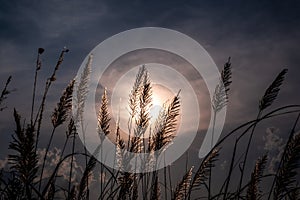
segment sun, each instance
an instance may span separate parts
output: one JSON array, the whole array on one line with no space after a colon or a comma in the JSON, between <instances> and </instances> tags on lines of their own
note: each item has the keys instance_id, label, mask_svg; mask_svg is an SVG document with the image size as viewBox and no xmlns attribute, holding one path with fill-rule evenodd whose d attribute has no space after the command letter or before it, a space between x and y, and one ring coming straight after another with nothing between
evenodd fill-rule
<instances>
[{"instance_id":1,"label":"sun","mask_svg":"<svg viewBox=\"0 0 300 200\"><path fill-rule=\"evenodd\" d=\"M158 89L154 89L157 87L152 86L154 91L153 90L152 100L152 104L155 105L162 105L164 103L162 99L163 98L161 94L161 91Z\"/></svg>"},{"instance_id":2,"label":"sun","mask_svg":"<svg viewBox=\"0 0 300 200\"><path fill-rule=\"evenodd\" d=\"M159 116L159 114L164 105L165 104L169 102L175 95L171 90L164 86L160 84L154 84L156 83L152 84L152 92L153 90L152 98L152 106L149 111L150 117L150 124L154 124L156 120Z\"/></svg>"},{"instance_id":3,"label":"sun","mask_svg":"<svg viewBox=\"0 0 300 200\"><path fill-rule=\"evenodd\" d=\"M150 124L153 124L159 116L159 114L161 110L163 107L163 103L162 99L159 94L155 93L153 93L152 100L152 105L149 111L150 117Z\"/></svg>"}]
</instances>

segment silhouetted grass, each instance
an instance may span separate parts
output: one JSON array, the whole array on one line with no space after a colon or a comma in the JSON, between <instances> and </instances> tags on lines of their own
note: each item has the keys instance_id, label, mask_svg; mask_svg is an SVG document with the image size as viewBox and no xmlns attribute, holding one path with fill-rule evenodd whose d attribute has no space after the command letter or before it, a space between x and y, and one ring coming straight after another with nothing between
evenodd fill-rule
<instances>
[{"instance_id":1,"label":"silhouetted grass","mask_svg":"<svg viewBox=\"0 0 300 200\"><path fill-rule=\"evenodd\" d=\"M83 114L91 70L92 56L90 56L80 77L71 81L64 91L51 116L52 130L42 158L38 154L38 150L43 148L40 143L40 134L42 123L47 123L43 117L46 104L47 95L63 61L67 49L63 49L52 74L46 81L46 86L40 104L37 105L36 93L38 71L41 70L40 56L45 50L39 47L34 78L30 117L30 122L22 121L20 115L15 109L13 114L16 128L9 146L13 153L8 155L9 163L9 168L3 168L0 175L0 199L96 199L95 195L91 197L91 189L96 193L99 199L180 199L277 199L300 199L300 193L298 176L300 153L300 135L296 130L300 113L300 105L291 105L283 106L267 112L266 108L270 107L277 97L287 72L286 68L279 74L267 89L260 101L257 118L239 126L228 133L223 133L223 137L215 142L212 134L211 150L199 163L199 167L186 167L186 172L182 174L180 181L173 177L173 166L168 166L163 169L142 173L136 173L137 166L131 166L130 161L136 158L127 152L148 153L143 159L145 163L143 168L157 168L158 157L172 142L175 136L181 105L179 92L169 102L163 105L153 129L150 129L150 109L152 105L152 85L149 74L145 66L140 67L132 89L129 93L128 107L130 116L127 124L129 134L128 138L121 138L119 118L116 122L116 126L111 126L111 120L108 107L109 103L109 98L105 89L101 98L101 103L98 114L98 127L96 131L101 142L93 155L88 154L85 147L82 153L75 148L78 124L82 127L84 146L85 144L85 135ZM247 172L245 168L246 162L250 165L248 155L251 150L252 138L256 131L256 126L267 119L289 115L294 113L298 114L275 174L266 173L265 169L268 158L268 152L256 161L252 172ZM223 69L220 82L216 88L212 104L215 118L228 102L228 93L231 82L231 63L229 58ZM114 158L116 167L123 170L111 169L97 161L98 152L106 135L115 138L116 154ZM45 173L50 157L50 149L57 127L64 127L66 131L64 142L56 164L50 169L50 173ZM228 140L233 140L232 154L226 156L230 157L228 169L218 180L217 185L211 177L215 172L216 163L221 160L222 146ZM9 93L8 86L12 77L8 78L0 97L0 110L6 108L3 104ZM76 173L75 168L78 164L76 158L86 160L81 174ZM62 169L66 171L68 175L64 180L58 172ZM75 101L74 116L71 117L72 97ZM100 179L97 186L92 184L93 179ZM95 178L97 167L100 167L100 174ZM78 93L73 97L73 88L78 89ZM260 183L265 181L270 182L269 187ZM246 138L246 146L239 141ZM148 130L149 138L142 137ZM63 168L66 162L70 164ZM234 180L233 175L239 179ZM246 173L250 176L246 179ZM36 107L38 112L34 113ZM113 131L111 127L116 127Z\"/></svg>"}]
</instances>

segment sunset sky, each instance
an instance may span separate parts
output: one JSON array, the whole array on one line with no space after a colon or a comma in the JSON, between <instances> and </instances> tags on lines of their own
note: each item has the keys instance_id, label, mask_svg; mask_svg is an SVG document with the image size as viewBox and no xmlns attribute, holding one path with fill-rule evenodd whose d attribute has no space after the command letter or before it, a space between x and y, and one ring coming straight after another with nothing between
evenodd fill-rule
<instances>
[{"instance_id":1,"label":"sunset sky","mask_svg":"<svg viewBox=\"0 0 300 200\"><path fill-rule=\"evenodd\" d=\"M111 36L126 30L141 27L163 27L181 32L189 36L201 44L210 55L220 70L230 55L232 65L233 81L229 94L229 101L224 132L231 130L234 126L255 118L258 110L258 103L265 90L283 68L289 70L278 99L274 103L273 107L300 103L300 83L299 79L300 71L300 1L265 1L229 1L171 0L149 1L135 0L129 1L105 0L83 1L79 0L67 1L56 0L42 1L34 0L30 1L2 0L0 6L0 89L4 85L7 78L12 74L12 81L9 88L15 90L8 97L5 104L8 108L0 113L0 159L4 159L8 151L7 147L14 129L13 116L13 108L17 109L24 118L29 119L36 57L38 47L46 49L41 57L42 63L42 68L39 73L37 98L41 98L45 85L44 80L50 76L62 48L66 47L71 50L65 56L64 62L57 73L56 80L50 90L45 117L49 116L59 99L61 92L76 74L81 64L90 51L98 44ZM262 154L266 149L274 144L268 145L268 128L273 127L279 138L286 139L287 132L295 120L295 114L277 119L271 120L259 127L259 134L255 135L255 151L250 156L253 160ZM49 119L49 123L45 121L43 129L46 133L51 124ZM54 139L60 144L60 138L65 136L62 128L62 135ZM193 145L191 152L196 152L197 145ZM219 163L220 170L227 162ZM197 154L190 159L197 161ZM224 152L229 151L225 145ZM202 93L200 88L196 93ZM47 133L42 136L48 138Z\"/></svg>"}]
</instances>

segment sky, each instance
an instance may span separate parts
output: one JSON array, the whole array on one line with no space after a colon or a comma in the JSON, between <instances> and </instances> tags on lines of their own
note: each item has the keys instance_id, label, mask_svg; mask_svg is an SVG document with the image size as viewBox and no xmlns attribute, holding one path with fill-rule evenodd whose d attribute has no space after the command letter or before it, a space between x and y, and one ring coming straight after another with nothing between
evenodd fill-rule
<instances>
[{"instance_id":1,"label":"sky","mask_svg":"<svg viewBox=\"0 0 300 200\"><path fill-rule=\"evenodd\" d=\"M5 84L6 79L12 74L12 81L10 87L14 91L9 96L5 103L8 108L0 113L0 158L5 158L9 141L14 128L12 111L14 106L24 118L29 119L32 86L33 82L37 50L40 46L45 49L42 59L42 68L39 75L37 98L41 98L46 78L50 76L60 52L64 46L71 50L66 55L63 63L57 74L57 79L50 91L47 103L49 107L45 114L50 115L63 89L76 74L78 69L85 58L94 47L109 37L125 30L142 27L162 27L176 30L189 36L201 44L210 55L220 70L230 55L232 64L233 82L230 90L225 132L230 130L236 125L256 117L258 109L258 102L267 87L284 67L289 70L280 94L273 107L300 103L300 83L299 79L300 69L300 1L265 1L199 1L180 0L150 1L134 0L130 1L106 0L82 1L78 0L68 1L55 0L43 1L34 0L30 1L2 1L0 5L0 86ZM286 133L295 119L294 114L263 124L259 129L261 134L255 136L256 151L251 155L254 159L266 149L272 149L276 142L286 138ZM271 138L269 131L275 132L279 138ZM49 120L49 125L45 124L42 130L48 130L51 124ZM225 145L224 152L229 151Z\"/></svg>"}]
</instances>

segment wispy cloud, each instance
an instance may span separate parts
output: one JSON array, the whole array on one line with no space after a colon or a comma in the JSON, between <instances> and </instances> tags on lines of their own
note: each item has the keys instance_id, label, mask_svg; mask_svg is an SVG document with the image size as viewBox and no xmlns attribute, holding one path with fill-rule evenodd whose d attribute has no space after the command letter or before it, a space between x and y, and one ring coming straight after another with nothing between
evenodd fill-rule
<instances>
[{"instance_id":1,"label":"wispy cloud","mask_svg":"<svg viewBox=\"0 0 300 200\"><path fill-rule=\"evenodd\" d=\"M281 158L282 154L284 150L285 144L283 140L279 135L280 131L278 128L270 127L271 128L267 128L265 137L264 135L263 138L264 143L265 141L264 150L266 150L268 152L269 156L269 164L268 169L270 173L272 173L276 172L276 168L277 168Z\"/></svg>"}]
</instances>

